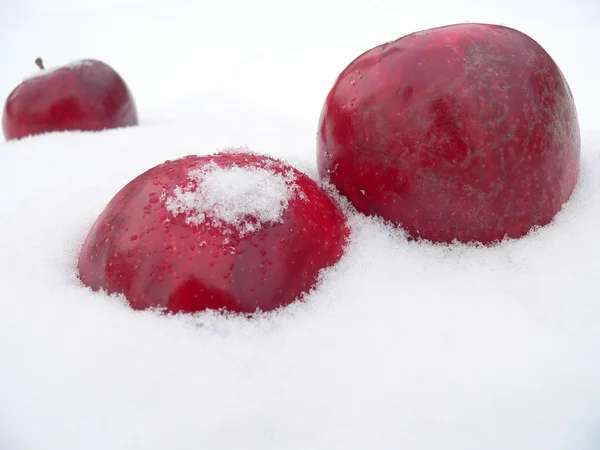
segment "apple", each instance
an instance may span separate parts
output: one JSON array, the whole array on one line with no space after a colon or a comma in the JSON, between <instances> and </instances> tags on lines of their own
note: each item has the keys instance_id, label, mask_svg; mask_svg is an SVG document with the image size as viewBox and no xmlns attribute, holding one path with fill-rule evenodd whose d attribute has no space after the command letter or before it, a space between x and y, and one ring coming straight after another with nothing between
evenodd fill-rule
<instances>
[{"instance_id":1,"label":"apple","mask_svg":"<svg viewBox=\"0 0 600 450\"><path fill-rule=\"evenodd\" d=\"M42 61L39 57L36 61L41 70L18 85L9 95L4 106L2 124L4 136L8 140L50 132L75 130L92 131L137 125L138 121L136 107L131 93L121 76L112 68L101 61L90 59L75 61L64 66L52 69L45 69Z\"/></svg>"},{"instance_id":2,"label":"apple","mask_svg":"<svg viewBox=\"0 0 600 450\"><path fill-rule=\"evenodd\" d=\"M247 313L272 310L289 304L315 286L320 271L336 263L342 255L348 232L345 215L318 184L306 175L280 160L240 150L205 156L189 156L155 166L131 181L115 195L97 219L85 240L78 259L79 277L85 286L110 293L122 293L134 309L160 309L171 313L204 311L208 309Z\"/></svg>"},{"instance_id":3,"label":"apple","mask_svg":"<svg viewBox=\"0 0 600 450\"><path fill-rule=\"evenodd\" d=\"M537 42L521 32L507 27L487 24L458 24L421 31L375 47L359 56L342 71L328 94L319 119L317 143L317 163L320 177L328 179L361 213L378 216L405 229L409 237L438 242L476 242L486 244L524 236L533 228L549 224L570 196L578 179L580 159L580 134L575 104L569 86L557 64Z\"/></svg>"}]
</instances>

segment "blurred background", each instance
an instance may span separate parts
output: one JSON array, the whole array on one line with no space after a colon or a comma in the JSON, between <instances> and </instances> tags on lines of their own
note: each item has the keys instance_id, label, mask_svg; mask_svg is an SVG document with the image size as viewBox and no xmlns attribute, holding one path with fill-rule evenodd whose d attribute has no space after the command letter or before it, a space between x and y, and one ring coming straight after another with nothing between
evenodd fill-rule
<instances>
[{"instance_id":1,"label":"blurred background","mask_svg":"<svg viewBox=\"0 0 600 450\"><path fill-rule=\"evenodd\" d=\"M36 70L33 60L40 55L48 66L60 65L72 59L99 58L113 66L127 81L137 100L142 120L158 118L166 102L198 92L219 92L238 99L316 121L326 94L340 71L356 56L374 46L425 28L468 21L504 24L521 30L536 39L556 60L565 74L576 97L582 128L597 128L596 106L600 100L600 64L596 55L600 44L600 0L504 0L500 1L458 0L447 1L381 0L364 1L310 0L299 2L275 0L196 0L0 0L0 95L2 102L23 77Z\"/></svg>"}]
</instances>

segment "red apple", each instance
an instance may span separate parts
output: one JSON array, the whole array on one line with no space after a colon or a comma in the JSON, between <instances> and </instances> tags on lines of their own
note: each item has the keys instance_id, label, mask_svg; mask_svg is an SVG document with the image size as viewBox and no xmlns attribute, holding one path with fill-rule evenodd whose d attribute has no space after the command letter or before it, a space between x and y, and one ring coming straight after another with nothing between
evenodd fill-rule
<instances>
[{"instance_id":1,"label":"red apple","mask_svg":"<svg viewBox=\"0 0 600 450\"><path fill-rule=\"evenodd\" d=\"M318 131L318 165L320 177L329 179L359 211L402 225L410 236L440 242L453 241L491 243L507 237L518 239L534 227L549 223L569 198L578 178L580 154L580 136L575 104L569 87L559 67L541 46L525 34L503 26L480 24L459 24L422 31L376 47L359 56L340 74L328 95L321 114Z\"/></svg>"},{"instance_id":2,"label":"red apple","mask_svg":"<svg viewBox=\"0 0 600 450\"><path fill-rule=\"evenodd\" d=\"M137 177L116 194L95 222L84 243L79 257L78 268L81 281L94 290L102 289L108 293L123 293L134 309L161 308L171 312L194 312L209 309L222 309L244 313L272 310L290 303L313 287L321 270L336 263L341 256L348 233L345 216L332 200L312 179L282 161L246 152L229 152L206 156L190 156L158 165Z\"/></svg>"},{"instance_id":3,"label":"red apple","mask_svg":"<svg viewBox=\"0 0 600 450\"><path fill-rule=\"evenodd\" d=\"M19 139L26 136L58 131L78 130L95 131L112 128L138 125L138 119L134 100L127 86L118 73L105 63L95 60L80 60L55 69L44 69L40 58L36 59L41 71L26 79L10 93L5 103L2 120L3 132L6 139Z\"/></svg>"}]
</instances>

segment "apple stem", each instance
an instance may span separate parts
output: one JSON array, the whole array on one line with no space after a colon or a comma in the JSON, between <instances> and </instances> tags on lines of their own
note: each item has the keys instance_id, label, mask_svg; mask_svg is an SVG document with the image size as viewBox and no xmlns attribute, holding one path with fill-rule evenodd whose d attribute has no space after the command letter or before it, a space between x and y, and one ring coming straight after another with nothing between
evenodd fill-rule
<instances>
[{"instance_id":1,"label":"apple stem","mask_svg":"<svg viewBox=\"0 0 600 450\"><path fill-rule=\"evenodd\" d=\"M42 59L38 57L35 61L35 64L42 70L44 70L44 67Z\"/></svg>"}]
</instances>

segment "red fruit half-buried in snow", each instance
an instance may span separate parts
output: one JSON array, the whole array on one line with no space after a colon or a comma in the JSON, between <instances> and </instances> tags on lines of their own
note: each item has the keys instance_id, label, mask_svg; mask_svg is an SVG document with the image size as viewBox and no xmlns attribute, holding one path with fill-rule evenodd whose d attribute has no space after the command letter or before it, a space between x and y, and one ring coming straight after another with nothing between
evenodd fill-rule
<instances>
[{"instance_id":1,"label":"red fruit half-buried in snow","mask_svg":"<svg viewBox=\"0 0 600 450\"><path fill-rule=\"evenodd\" d=\"M481 24L460 24L422 31L376 47L359 56L341 73L330 92L323 107L318 132L318 164L320 176L329 178L342 194L361 212L380 216L403 227L412 236L439 242L453 241L490 243L507 237L520 238L533 227L548 224L569 198L578 178L580 155L580 135L575 105L570 89L559 67L539 44L521 32L501 26Z\"/></svg>"},{"instance_id":2,"label":"red fruit half-buried in snow","mask_svg":"<svg viewBox=\"0 0 600 450\"><path fill-rule=\"evenodd\" d=\"M282 161L245 152L230 152L206 156L190 156L156 166L131 181L112 199L93 226L81 250L78 266L81 282L95 290L102 289L109 293L123 293L134 309L161 308L171 312L194 312L210 309L222 309L244 313L272 310L292 302L315 285L320 270L336 263L342 255L348 231L344 214L312 179Z\"/></svg>"},{"instance_id":3,"label":"red fruit half-buried in snow","mask_svg":"<svg viewBox=\"0 0 600 450\"><path fill-rule=\"evenodd\" d=\"M7 140L16 139L50 132L79 130L84 131L93 131L137 125L138 121L136 106L132 94L122 77L111 67L101 61L90 59L75 61L63 66L52 69L44 69L40 58L35 61L43 69L25 80L12 91L6 100L2 118L3 133Z\"/></svg>"}]
</instances>

